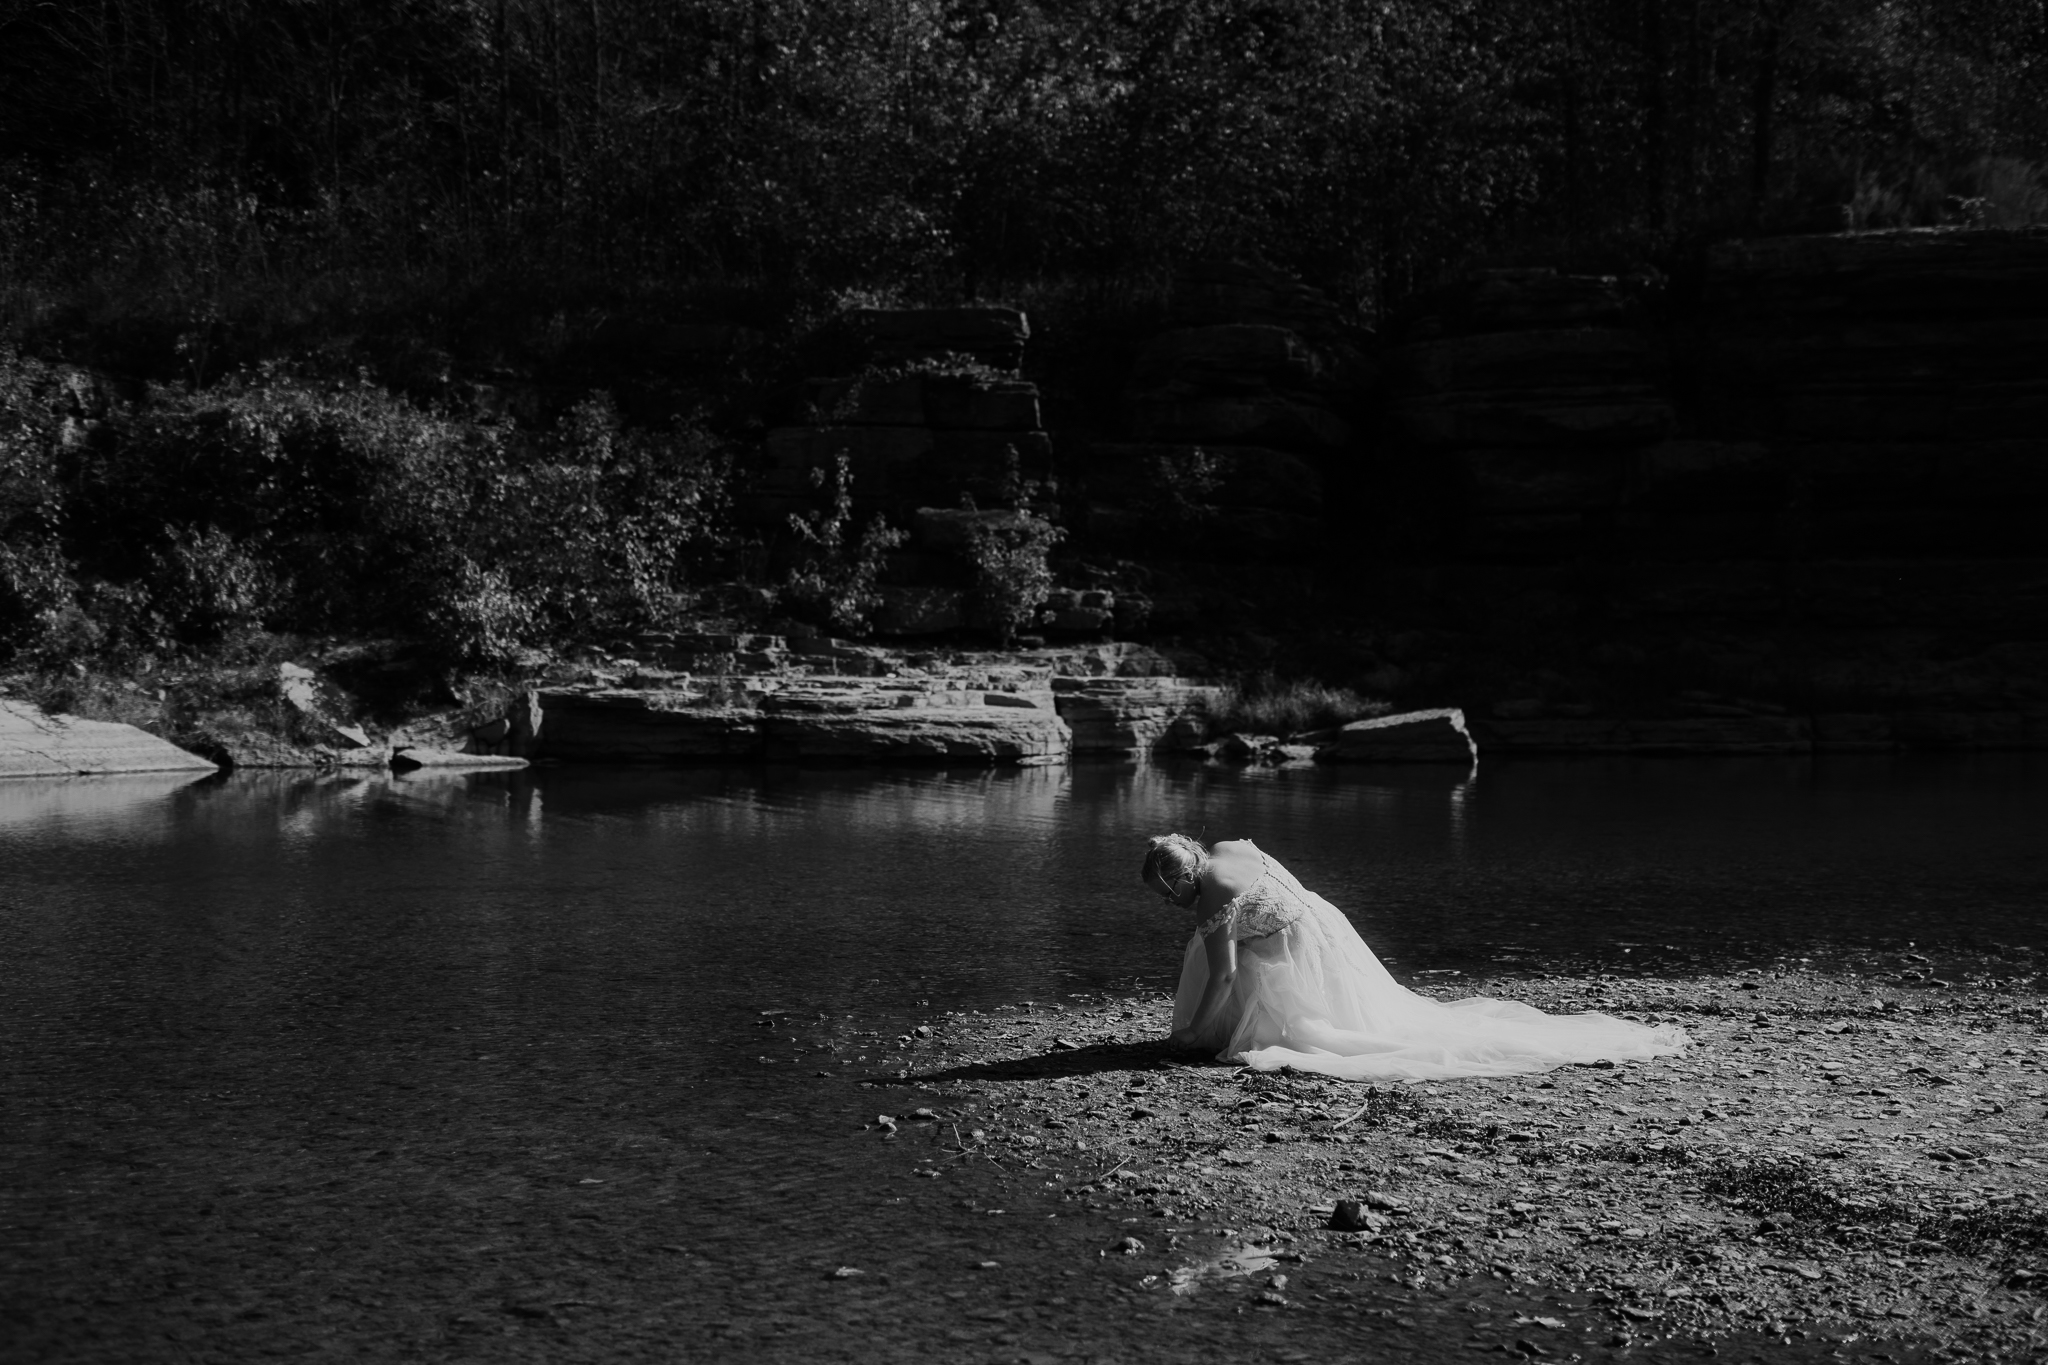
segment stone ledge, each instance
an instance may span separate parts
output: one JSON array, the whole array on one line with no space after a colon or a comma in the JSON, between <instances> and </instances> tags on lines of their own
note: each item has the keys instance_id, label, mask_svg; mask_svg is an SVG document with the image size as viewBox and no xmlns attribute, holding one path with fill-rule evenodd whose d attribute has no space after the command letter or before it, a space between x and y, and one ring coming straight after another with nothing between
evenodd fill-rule
<instances>
[{"instance_id":1,"label":"stone ledge","mask_svg":"<svg viewBox=\"0 0 2048 1365\"><path fill-rule=\"evenodd\" d=\"M94 774L217 771L218 765L131 725L49 714L26 702L0 700L0 777L43 777Z\"/></svg>"}]
</instances>

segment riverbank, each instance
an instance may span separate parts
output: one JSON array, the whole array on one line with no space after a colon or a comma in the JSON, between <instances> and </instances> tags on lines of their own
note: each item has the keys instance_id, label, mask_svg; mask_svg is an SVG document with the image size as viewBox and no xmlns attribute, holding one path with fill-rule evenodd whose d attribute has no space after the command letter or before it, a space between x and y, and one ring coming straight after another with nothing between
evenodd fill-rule
<instances>
[{"instance_id":1,"label":"riverbank","mask_svg":"<svg viewBox=\"0 0 2048 1365\"><path fill-rule=\"evenodd\" d=\"M1124 1230L1105 1250L1136 1297L1210 1303L1213 1311L1327 1318L1400 1350L1438 1347L1442 1321L1418 1336L1415 1305L1456 1301L1466 1346L1562 1359L1689 1343L1780 1359L1796 1351L1854 1359L2032 1360L2043 1354L2048 1225L2036 1202L2048 1160L2048 1012L2038 951L2016 950L1932 961L1907 951L1822 967L1795 961L1752 975L1675 979L1603 976L1431 977L1431 994L1509 996L1549 1010L1592 1008L1687 1027L1697 1045L1681 1058L1520 1078L1377 1088L1294 1074L1261 1075L1168 1053L1169 1000L1098 995L935 1019L895 1042L903 1065L882 1081L868 1138L896 1142L918 1174L982 1186L997 1173ZM1330 1227L1341 1200L1359 1202L1353 1230Z\"/></svg>"}]
</instances>

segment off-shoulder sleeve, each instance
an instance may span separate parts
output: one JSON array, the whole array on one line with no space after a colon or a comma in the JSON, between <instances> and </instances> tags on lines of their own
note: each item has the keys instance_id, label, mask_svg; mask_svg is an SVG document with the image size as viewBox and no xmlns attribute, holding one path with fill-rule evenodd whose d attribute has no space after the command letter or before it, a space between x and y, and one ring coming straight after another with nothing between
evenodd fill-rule
<instances>
[{"instance_id":1,"label":"off-shoulder sleeve","mask_svg":"<svg viewBox=\"0 0 2048 1365\"><path fill-rule=\"evenodd\" d=\"M1205 938L1224 926L1233 922L1238 908L1245 897L1241 894L1228 901L1211 917L1199 925L1195 931L1197 936Z\"/></svg>"}]
</instances>

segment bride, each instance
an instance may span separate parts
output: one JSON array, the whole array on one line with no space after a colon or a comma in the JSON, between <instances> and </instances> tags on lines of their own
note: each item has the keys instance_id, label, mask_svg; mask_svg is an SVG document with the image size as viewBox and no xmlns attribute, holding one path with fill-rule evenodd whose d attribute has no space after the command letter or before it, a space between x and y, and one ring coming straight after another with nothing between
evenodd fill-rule
<instances>
[{"instance_id":1,"label":"bride","mask_svg":"<svg viewBox=\"0 0 2048 1365\"><path fill-rule=\"evenodd\" d=\"M1211 850L1181 834L1153 838L1140 873L1148 887L1176 907L1193 910L1200 923L1187 947L1175 1001L1173 1042L1266 1072L1286 1067L1348 1079L1416 1080L1537 1073L1568 1063L1647 1058L1682 1051L1690 1039L1679 1029L1649 1027L1597 1013L1549 1015L1521 1003L1479 997L1445 1004L1413 993L1395 981L1340 910L1302 885L1248 840L1220 841Z\"/></svg>"}]
</instances>

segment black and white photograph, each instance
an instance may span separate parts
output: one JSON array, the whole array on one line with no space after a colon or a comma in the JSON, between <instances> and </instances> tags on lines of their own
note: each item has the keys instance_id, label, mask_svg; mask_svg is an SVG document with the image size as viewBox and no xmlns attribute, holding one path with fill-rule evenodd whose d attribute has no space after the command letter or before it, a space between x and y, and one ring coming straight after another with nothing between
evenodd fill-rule
<instances>
[{"instance_id":1,"label":"black and white photograph","mask_svg":"<svg viewBox=\"0 0 2048 1365\"><path fill-rule=\"evenodd\" d=\"M2048 1365L2048 0L0 0L0 1365L1443 1365L1499 1359L1567 1365Z\"/></svg>"}]
</instances>

